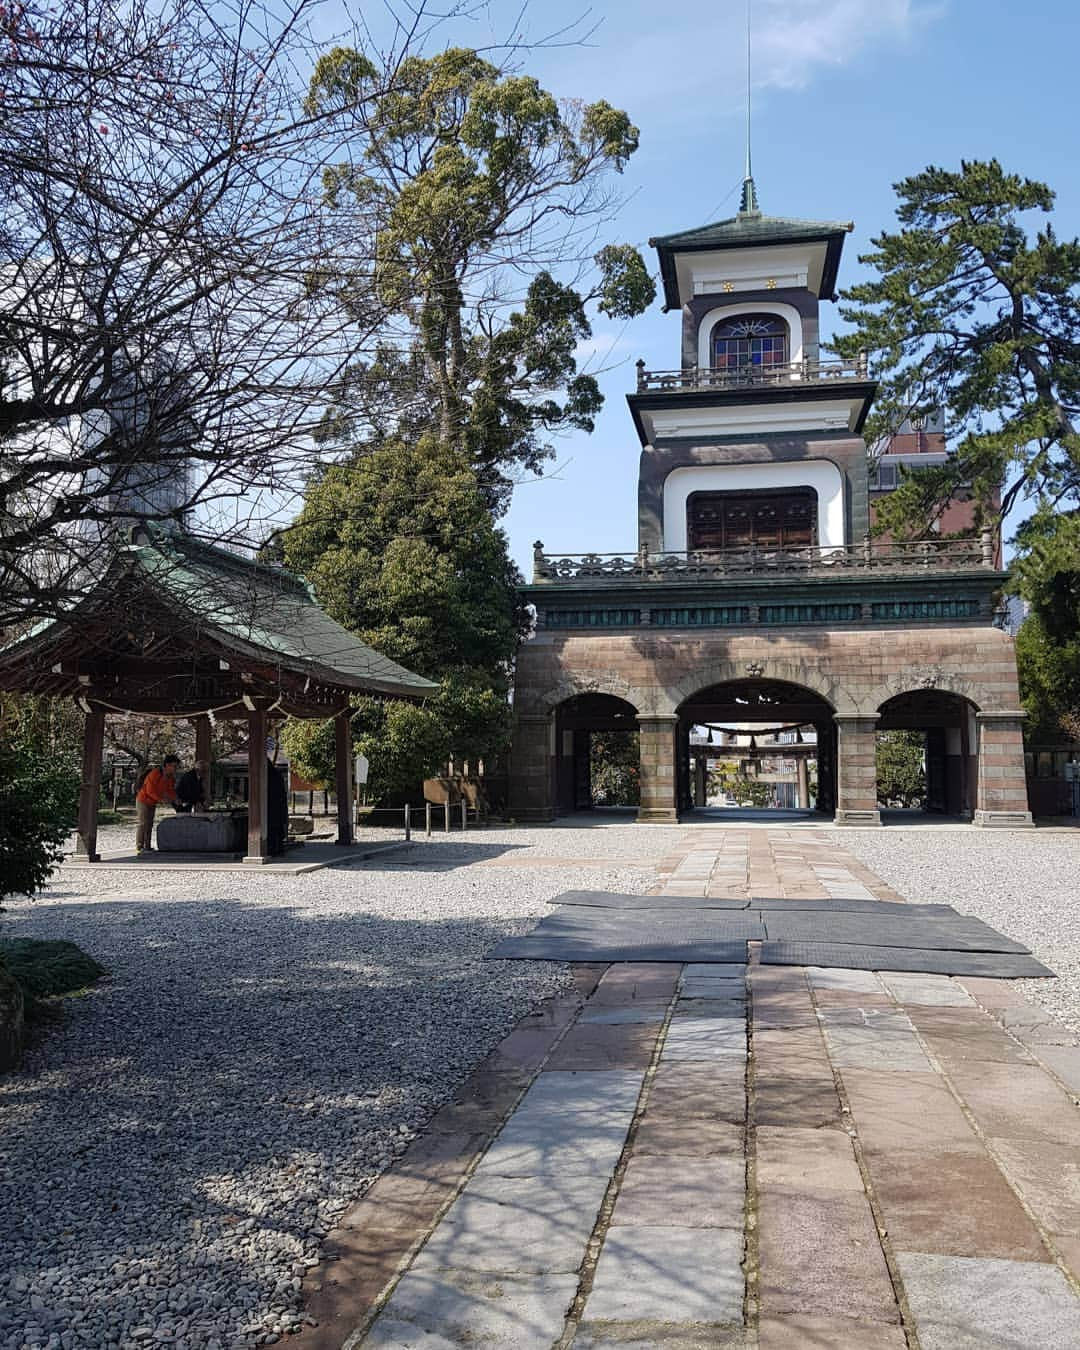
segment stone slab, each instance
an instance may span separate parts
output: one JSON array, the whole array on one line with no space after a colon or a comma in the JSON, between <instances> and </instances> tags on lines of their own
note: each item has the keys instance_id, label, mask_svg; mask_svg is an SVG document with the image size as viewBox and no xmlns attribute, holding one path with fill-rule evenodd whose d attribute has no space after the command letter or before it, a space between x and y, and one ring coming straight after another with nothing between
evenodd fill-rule
<instances>
[{"instance_id":1,"label":"stone slab","mask_svg":"<svg viewBox=\"0 0 1080 1350\"><path fill-rule=\"evenodd\" d=\"M814 990L831 990L882 995L882 987L874 973L870 970L821 968L811 965L806 970L807 981Z\"/></svg>"},{"instance_id":2,"label":"stone slab","mask_svg":"<svg viewBox=\"0 0 1080 1350\"><path fill-rule=\"evenodd\" d=\"M662 1059L653 1079L644 1119L661 1117L710 1117L738 1124L744 1122L746 1111L745 1085L746 1065L744 1057L732 1055L725 1058L704 1062L666 1062Z\"/></svg>"},{"instance_id":3,"label":"stone slab","mask_svg":"<svg viewBox=\"0 0 1080 1350\"><path fill-rule=\"evenodd\" d=\"M617 1346L622 1350L746 1350L749 1344L745 1330L740 1327L726 1327L715 1324L660 1321L640 1319L634 1321L582 1322L573 1341L573 1350L601 1350Z\"/></svg>"},{"instance_id":4,"label":"stone slab","mask_svg":"<svg viewBox=\"0 0 1080 1350\"><path fill-rule=\"evenodd\" d=\"M1035 1050L1038 1059L1052 1071L1072 1094L1080 1096L1080 1046L1047 1046L1039 1045Z\"/></svg>"},{"instance_id":5,"label":"stone slab","mask_svg":"<svg viewBox=\"0 0 1080 1350\"><path fill-rule=\"evenodd\" d=\"M664 1226L626 1226L609 1229L596 1268L594 1283L585 1308L586 1321L669 1320L676 1309L682 1322L705 1322L741 1326L744 1286L742 1266L743 1236L741 1229Z\"/></svg>"},{"instance_id":6,"label":"stone slab","mask_svg":"<svg viewBox=\"0 0 1080 1350\"><path fill-rule=\"evenodd\" d=\"M791 1315L780 1317L762 1317L759 1324L758 1350L906 1350L907 1340L901 1327L895 1324L871 1323L863 1319L823 1316Z\"/></svg>"},{"instance_id":7,"label":"stone slab","mask_svg":"<svg viewBox=\"0 0 1080 1350\"><path fill-rule=\"evenodd\" d=\"M905 1250L956 1256L991 1257L1022 1261L1044 1261L1050 1258L1039 1234L998 1167L987 1153L966 1147L956 1151L927 1144L920 1148L869 1153L867 1157L872 1183L894 1246Z\"/></svg>"},{"instance_id":8,"label":"stone slab","mask_svg":"<svg viewBox=\"0 0 1080 1350\"><path fill-rule=\"evenodd\" d=\"M721 1018L685 1018L671 1021L660 1057L665 1061L703 1061L734 1056L745 1059L747 1052L747 1035L745 1019Z\"/></svg>"},{"instance_id":9,"label":"stone slab","mask_svg":"<svg viewBox=\"0 0 1080 1350\"><path fill-rule=\"evenodd\" d=\"M576 1297L577 1274L530 1276L496 1276L451 1272L410 1271L405 1275L361 1344L374 1350L388 1350L415 1346L430 1350L458 1350L462 1346L482 1346L486 1350L519 1350L526 1345L551 1346L562 1334L566 1313Z\"/></svg>"},{"instance_id":10,"label":"stone slab","mask_svg":"<svg viewBox=\"0 0 1080 1350\"><path fill-rule=\"evenodd\" d=\"M944 1080L934 1072L896 1074L878 1070L844 1069L843 1082L864 1151L872 1152L929 1147L967 1148L974 1151L981 1150L982 1146Z\"/></svg>"},{"instance_id":11,"label":"stone slab","mask_svg":"<svg viewBox=\"0 0 1080 1350\"><path fill-rule=\"evenodd\" d=\"M897 972L882 972L881 979L895 999L900 1003L927 1006L974 1006L974 1000L958 983L945 976Z\"/></svg>"},{"instance_id":12,"label":"stone slab","mask_svg":"<svg viewBox=\"0 0 1080 1350\"><path fill-rule=\"evenodd\" d=\"M833 1025L827 1031L829 1053L833 1063L842 1070L850 1068L883 1069L895 1072L926 1072L931 1070L931 1064L913 1032L896 1028L876 1027L872 1025L855 1026Z\"/></svg>"},{"instance_id":13,"label":"stone slab","mask_svg":"<svg viewBox=\"0 0 1080 1350\"><path fill-rule=\"evenodd\" d=\"M659 1023L610 1025L578 1021L553 1050L545 1066L545 1071L595 1071L644 1069L651 1059L659 1030Z\"/></svg>"},{"instance_id":14,"label":"stone slab","mask_svg":"<svg viewBox=\"0 0 1080 1350\"><path fill-rule=\"evenodd\" d=\"M745 1205L745 1162L742 1156L725 1156L689 1158L645 1156L634 1153L624 1174L612 1216L612 1226L625 1225L696 1228L727 1227L742 1230Z\"/></svg>"},{"instance_id":15,"label":"stone slab","mask_svg":"<svg viewBox=\"0 0 1080 1350\"><path fill-rule=\"evenodd\" d=\"M411 1269L428 1273L450 1269L496 1274L541 1274L578 1271L610 1179L607 1172L591 1175L546 1175L533 1177L475 1176L441 1220Z\"/></svg>"},{"instance_id":16,"label":"stone slab","mask_svg":"<svg viewBox=\"0 0 1080 1350\"><path fill-rule=\"evenodd\" d=\"M1028 1140L1041 1140L1076 1145L1080 1137L1080 1112L1064 1091L1041 1067L1002 1063L966 1062L949 1066L949 1076L986 1135Z\"/></svg>"},{"instance_id":17,"label":"stone slab","mask_svg":"<svg viewBox=\"0 0 1080 1350\"><path fill-rule=\"evenodd\" d=\"M663 1021L669 1003L649 1000L634 1001L630 1006L601 1005L584 1008L580 1018L581 1024L604 1024L609 1025L658 1023Z\"/></svg>"},{"instance_id":18,"label":"stone slab","mask_svg":"<svg viewBox=\"0 0 1080 1350\"><path fill-rule=\"evenodd\" d=\"M728 1120L704 1116L669 1115L647 1108L638 1125L634 1146L634 1157L658 1156L673 1158L702 1158L718 1155L743 1157L745 1142L744 1128Z\"/></svg>"},{"instance_id":19,"label":"stone slab","mask_svg":"<svg viewBox=\"0 0 1080 1350\"><path fill-rule=\"evenodd\" d=\"M864 1187L850 1136L842 1129L760 1126L756 1131L758 1185L767 1188L789 1188L806 1195L864 1194Z\"/></svg>"},{"instance_id":20,"label":"stone slab","mask_svg":"<svg viewBox=\"0 0 1080 1350\"><path fill-rule=\"evenodd\" d=\"M1080 1128L1076 1140L1072 1145L1033 1140L992 1138L990 1142L1007 1174L1043 1227L1053 1233L1080 1239Z\"/></svg>"},{"instance_id":21,"label":"stone slab","mask_svg":"<svg viewBox=\"0 0 1080 1350\"><path fill-rule=\"evenodd\" d=\"M761 1187L758 1202L761 1316L800 1314L846 1317L884 1323L899 1321L893 1290L870 1207L863 1195L812 1196L789 1187Z\"/></svg>"},{"instance_id":22,"label":"stone slab","mask_svg":"<svg viewBox=\"0 0 1080 1350\"><path fill-rule=\"evenodd\" d=\"M1039 1263L957 1257L900 1251L896 1255L922 1350L1061 1350L1076 1350L1080 1343L1080 1301L1057 1266Z\"/></svg>"}]
</instances>

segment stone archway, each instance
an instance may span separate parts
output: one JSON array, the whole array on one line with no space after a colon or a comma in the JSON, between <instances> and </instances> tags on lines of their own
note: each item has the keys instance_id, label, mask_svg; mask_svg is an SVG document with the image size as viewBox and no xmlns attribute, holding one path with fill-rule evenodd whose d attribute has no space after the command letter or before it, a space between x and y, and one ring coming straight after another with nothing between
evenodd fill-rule
<instances>
[{"instance_id":1,"label":"stone archway","mask_svg":"<svg viewBox=\"0 0 1080 1350\"><path fill-rule=\"evenodd\" d=\"M765 677L762 664L752 663L742 675L702 686L700 673L692 681L699 686L678 704L675 771L677 805L680 810L706 806L708 774L727 771L746 791L768 795L768 805L810 810L810 784L813 780L813 809L831 815L836 806L836 705L824 694L799 681ZM700 734L695 738L693 728L709 727L709 740L702 745ZM712 743L713 727L718 736Z\"/></svg>"},{"instance_id":2,"label":"stone archway","mask_svg":"<svg viewBox=\"0 0 1080 1350\"><path fill-rule=\"evenodd\" d=\"M628 700L610 693L593 691L574 695L558 704L554 711L555 723L554 807L556 816L593 810L595 806L608 804L597 800L603 794L596 780L597 768L595 752L601 746L610 752L625 740L625 774L615 795L624 799L610 804L625 807L638 807L639 754L637 710ZM613 779L621 776L613 772L607 776Z\"/></svg>"},{"instance_id":3,"label":"stone archway","mask_svg":"<svg viewBox=\"0 0 1080 1350\"><path fill-rule=\"evenodd\" d=\"M917 733L923 742L925 789L923 809L929 813L971 819L976 808L977 765L977 705L963 694L941 686L938 682L919 679L917 684L892 695L878 705L877 732L904 731ZM878 797L884 800L885 786L878 784Z\"/></svg>"}]
</instances>

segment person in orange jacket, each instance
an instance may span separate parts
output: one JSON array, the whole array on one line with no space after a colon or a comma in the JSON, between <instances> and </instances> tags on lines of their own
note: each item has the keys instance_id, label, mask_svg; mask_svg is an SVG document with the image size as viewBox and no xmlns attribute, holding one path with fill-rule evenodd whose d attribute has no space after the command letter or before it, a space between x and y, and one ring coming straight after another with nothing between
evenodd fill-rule
<instances>
[{"instance_id":1,"label":"person in orange jacket","mask_svg":"<svg viewBox=\"0 0 1080 1350\"><path fill-rule=\"evenodd\" d=\"M139 853L152 851L152 833L156 807L165 802L176 803L175 779L180 760L177 755L168 755L160 767L155 766L146 773L136 794L137 818L136 849Z\"/></svg>"}]
</instances>

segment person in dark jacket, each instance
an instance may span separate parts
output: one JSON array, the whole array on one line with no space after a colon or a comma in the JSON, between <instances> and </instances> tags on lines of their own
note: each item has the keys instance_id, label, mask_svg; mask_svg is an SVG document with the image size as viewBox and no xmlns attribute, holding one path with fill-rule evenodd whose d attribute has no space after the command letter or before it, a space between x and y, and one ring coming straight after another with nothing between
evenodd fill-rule
<instances>
[{"instance_id":1,"label":"person in dark jacket","mask_svg":"<svg viewBox=\"0 0 1080 1350\"><path fill-rule=\"evenodd\" d=\"M272 856L285 852L288 836L288 791L283 773L268 758L267 763L267 849Z\"/></svg>"},{"instance_id":2,"label":"person in dark jacket","mask_svg":"<svg viewBox=\"0 0 1080 1350\"><path fill-rule=\"evenodd\" d=\"M207 806L204 783L210 765L205 761L198 761L176 781L175 790L176 797L175 806L176 811L182 813L202 813Z\"/></svg>"}]
</instances>

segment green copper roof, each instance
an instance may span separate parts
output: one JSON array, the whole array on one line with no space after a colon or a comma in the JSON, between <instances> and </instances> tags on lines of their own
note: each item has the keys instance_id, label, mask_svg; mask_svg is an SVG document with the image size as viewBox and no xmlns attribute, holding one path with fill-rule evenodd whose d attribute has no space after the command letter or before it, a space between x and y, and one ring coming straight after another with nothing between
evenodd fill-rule
<instances>
[{"instance_id":1,"label":"green copper roof","mask_svg":"<svg viewBox=\"0 0 1080 1350\"><path fill-rule=\"evenodd\" d=\"M186 535L169 533L143 525L134 531L132 541L120 546L106 574L65 620L44 623L0 652L0 677L5 664L22 657L30 649L46 648L78 632L78 615L117 609L111 600L121 588L126 595L145 588L166 611L179 639L200 638L222 651L235 652L238 663L268 664L305 675L327 685L401 697L424 697L439 687L366 645L323 611L306 583L284 569L256 562ZM120 629L126 622L122 610L115 615Z\"/></svg>"},{"instance_id":2,"label":"green copper roof","mask_svg":"<svg viewBox=\"0 0 1080 1350\"><path fill-rule=\"evenodd\" d=\"M678 308L680 303L674 258L680 253L820 241L827 245L826 259L822 277L821 294L831 298L835 283L843 237L853 229L853 222L817 221L766 215L757 210L741 210L735 216L689 230L651 238L649 243L658 250L667 309ZM744 186L744 200L757 201L751 179Z\"/></svg>"},{"instance_id":3,"label":"green copper roof","mask_svg":"<svg viewBox=\"0 0 1080 1350\"><path fill-rule=\"evenodd\" d=\"M849 233L853 228L853 222L817 221L773 216L754 211L740 213L733 217L685 231L652 238L649 243L658 249L697 249L721 248L746 244L781 243L822 239L831 235Z\"/></svg>"}]
</instances>

